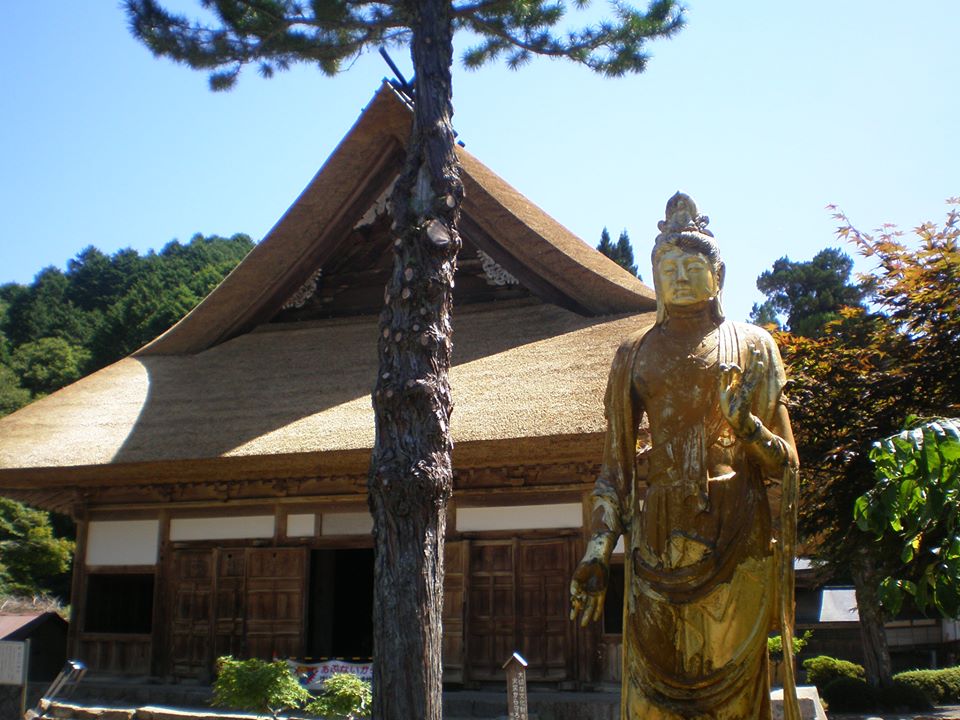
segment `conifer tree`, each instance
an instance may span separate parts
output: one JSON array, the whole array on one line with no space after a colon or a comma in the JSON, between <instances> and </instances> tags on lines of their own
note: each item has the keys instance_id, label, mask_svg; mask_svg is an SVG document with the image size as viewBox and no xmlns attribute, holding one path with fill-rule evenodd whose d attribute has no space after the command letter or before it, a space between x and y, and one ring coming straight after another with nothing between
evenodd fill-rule
<instances>
[{"instance_id":1,"label":"conifer tree","mask_svg":"<svg viewBox=\"0 0 960 720\"><path fill-rule=\"evenodd\" d=\"M631 243L626 229L624 229L619 236L616 248L619 259L618 263L633 275L639 277L638 268L634 261L634 256Z\"/></svg>"},{"instance_id":2,"label":"conifer tree","mask_svg":"<svg viewBox=\"0 0 960 720\"><path fill-rule=\"evenodd\" d=\"M616 262L616 250L611 240L607 227L604 227L601 233L600 243L596 247L597 250L607 257Z\"/></svg>"},{"instance_id":3,"label":"conifer tree","mask_svg":"<svg viewBox=\"0 0 960 720\"><path fill-rule=\"evenodd\" d=\"M601 234L601 239L596 249L622 267L633 275L641 279L637 266L634 261L634 256L631 243L626 228L622 231L615 246L611 241L609 233L605 226Z\"/></svg>"},{"instance_id":4,"label":"conifer tree","mask_svg":"<svg viewBox=\"0 0 960 720\"><path fill-rule=\"evenodd\" d=\"M501 57L514 69L538 55L568 59L609 77L644 71L648 58L644 46L649 39L671 36L684 22L677 0L653 0L645 11L616 0L611 17L579 28L566 26L566 7L583 8L590 0L502 2L498 0L309 0L199 0L209 20L197 20L165 10L157 0L124 0L133 33L155 53L209 72L213 89L230 88L243 67L252 63L267 77L296 63L311 63L330 76L359 53L381 45L409 44L415 76L413 83L414 115L405 163L393 193L394 264L380 321L379 372L373 395L376 423L376 438L368 484L370 507L374 518L375 562L373 717L436 720L440 717L441 663L440 654L445 514L452 488L449 371L451 355L451 288L461 241L457 227L464 192L452 126L452 37L457 30L468 30L477 42L463 57L470 69Z\"/></svg>"}]
</instances>

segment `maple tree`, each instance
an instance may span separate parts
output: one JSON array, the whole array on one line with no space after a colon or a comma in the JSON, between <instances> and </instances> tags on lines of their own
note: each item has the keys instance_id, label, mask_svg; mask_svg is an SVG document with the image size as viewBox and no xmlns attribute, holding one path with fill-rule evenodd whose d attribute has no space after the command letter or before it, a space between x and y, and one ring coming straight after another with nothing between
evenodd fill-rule
<instances>
[{"instance_id":1,"label":"maple tree","mask_svg":"<svg viewBox=\"0 0 960 720\"><path fill-rule=\"evenodd\" d=\"M820 337L811 338L778 331L777 338L793 381L790 410L803 470L799 531L826 564L851 571L857 592L868 677L873 684L889 683L891 674L883 627L885 616L879 593L884 576L880 568L889 548L852 523L856 500L874 485L874 476L869 454L875 440L897 433L908 416L941 416L954 414L960 402L960 307L956 289L960 284L960 214L957 210L960 199L953 198L943 226L927 222L913 229L909 244L903 231L889 224L874 233L859 232L840 211L836 213L838 237L853 244L860 254L877 264L869 279L872 289L869 306L840 309L837 318L826 324Z\"/></svg>"}]
</instances>

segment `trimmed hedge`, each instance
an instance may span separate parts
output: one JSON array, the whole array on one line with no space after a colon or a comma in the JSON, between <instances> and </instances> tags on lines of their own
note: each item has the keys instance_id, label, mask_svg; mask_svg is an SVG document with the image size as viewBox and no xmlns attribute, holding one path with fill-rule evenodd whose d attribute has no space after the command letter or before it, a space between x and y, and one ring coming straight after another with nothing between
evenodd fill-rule
<instances>
[{"instance_id":1,"label":"trimmed hedge","mask_svg":"<svg viewBox=\"0 0 960 720\"><path fill-rule=\"evenodd\" d=\"M922 691L936 704L947 704L960 702L960 667L953 667L936 670L914 670L900 673L894 676L894 680L900 683Z\"/></svg>"},{"instance_id":2,"label":"trimmed hedge","mask_svg":"<svg viewBox=\"0 0 960 720\"><path fill-rule=\"evenodd\" d=\"M845 712L897 711L928 710L935 704L960 703L960 666L936 670L916 670L900 673L893 677L894 685L884 688L875 688L866 683L864 668L858 664L826 656L818 656L802 662L809 683L816 685L821 695L834 711Z\"/></svg>"},{"instance_id":3,"label":"trimmed hedge","mask_svg":"<svg viewBox=\"0 0 960 720\"><path fill-rule=\"evenodd\" d=\"M896 681L891 687L877 688L870 685L863 679L841 676L828 683L822 691L822 697L828 704L832 712L869 712L886 711L897 712L930 710L933 706L930 697L918 687Z\"/></svg>"},{"instance_id":4,"label":"trimmed hedge","mask_svg":"<svg viewBox=\"0 0 960 720\"><path fill-rule=\"evenodd\" d=\"M841 675L834 678L823 687L817 686L822 698L828 705L831 712L869 712L877 710L880 704L879 691L867 683L864 679Z\"/></svg>"},{"instance_id":5,"label":"trimmed hedge","mask_svg":"<svg viewBox=\"0 0 960 720\"><path fill-rule=\"evenodd\" d=\"M827 685L840 678L845 678L864 681L865 686L865 672L862 666L851 662L821 655L803 661L802 666L806 673L807 682L816 686L822 695Z\"/></svg>"},{"instance_id":6,"label":"trimmed hedge","mask_svg":"<svg viewBox=\"0 0 960 720\"><path fill-rule=\"evenodd\" d=\"M931 710L934 704L928 694L918 687L903 683L894 679L892 686L880 688L879 693L880 704L885 710L897 712Z\"/></svg>"}]
</instances>

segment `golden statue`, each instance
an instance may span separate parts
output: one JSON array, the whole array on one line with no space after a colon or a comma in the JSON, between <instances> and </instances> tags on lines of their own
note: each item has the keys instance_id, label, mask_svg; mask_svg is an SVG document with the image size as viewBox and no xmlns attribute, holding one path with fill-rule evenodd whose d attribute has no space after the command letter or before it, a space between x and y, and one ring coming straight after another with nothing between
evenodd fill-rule
<instances>
[{"instance_id":1,"label":"golden statue","mask_svg":"<svg viewBox=\"0 0 960 720\"><path fill-rule=\"evenodd\" d=\"M622 720L742 720L771 717L766 638L772 627L781 629L785 648L792 647L793 595L793 559L796 531L797 456L787 411L782 399L786 373L771 335L756 326L725 320L719 299L725 272L715 240L691 198L678 192L668 203L652 255L658 317L650 330L627 339L618 350L611 368L605 400L607 428L602 469L595 486L592 536L571 583L571 619L580 615L582 626L601 617L612 551L621 535L625 544L625 593L623 627ZM784 688L786 720L799 720L792 663L786 661ZM781 483L779 518L772 518L766 486ZM640 448L638 430L644 412L648 420L650 444Z\"/></svg>"}]
</instances>

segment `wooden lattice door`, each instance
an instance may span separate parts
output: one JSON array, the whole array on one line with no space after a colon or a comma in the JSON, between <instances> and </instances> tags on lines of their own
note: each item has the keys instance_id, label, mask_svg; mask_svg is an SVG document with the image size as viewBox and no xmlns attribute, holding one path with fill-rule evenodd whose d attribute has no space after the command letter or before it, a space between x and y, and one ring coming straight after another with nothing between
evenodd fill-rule
<instances>
[{"instance_id":1,"label":"wooden lattice door","mask_svg":"<svg viewBox=\"0 0 960 720\"><path fill-rule=\"evenodd\" d=\"M501 665L516 649L515 555L517 542L513 540L477 541L471 542L470 553L468 623L468 655L469 679L477 681L489 681L502 679Z\"/></svg>"},{"instance_id":2,"label":"wooden lattice door","mask_svg":"<svg viewBox=\"0 0 960 720\"><path fill-rule=\"evenodd\" d=\"M569 619L569 585L572 572L572 544L569 539L526 540L519 545L518 602L518 631L520 652L528 662L527 678L531 681L561 681L571 678L574 665L573 640L573 624Z\"/></svg>"},{"instance_id":3,"label":"wooden lattice door","mask_svg":"<svg viewBox=\"0 0 960 720\"><path fill-rule=\"evenodd\" d=\"M169 665L173 676L207 679L209 675L213 659L211 643L213 616L213 598L215 577L214 552L209 549L180 549L173 553L169 580L171 589L170 648Z\"/></svg>"},{"instance_id":4,"label":"wooden lattice door","mask_svg":"<svg viewBox=\"0 0 960 720\"><path fill-rule=\"evenodd\" d=\"M464 642L465 576L468 564L468 541L447 541L445 545L444 561L445 569L444 585L443 589L442 642L443 681L457 683L464 681Z\"/></svg>"},{"instance_id":5,"label":"wooden lattice door","mask_svg":"<svg viewBox=\"0 0 960 720\"><path fill-rule=\"evenodd\" d=\"M574 537L557 537L544 539L475 540L470 542L467 626L467 679L474 681L501 681L503 677L502 665L514 651L519 651L529 663L527 673L528 679L557 682L573 678L574 638L568 616L568 590L572 569Z\"/></svg>"},{"instance_id":6,"label":"wooden lattice door","mask_svg":"<svg viewBox=\"0 0 960 720\"><path fill-rule=\"evenodd\" d=\"M170 578L170 670L174 676L208 680L211 676L215 658L224 655L239 657L300 657L303 652L305 593L307 577L307 548L178 548L172 554Z\"/></svg>"},{"instance_id":7,"label":"wooden lattice door","mask_svg":"<svg viewBox=\"0 0 960 720\"><path fill-rule=\"evenodd\" d=\"M246 606L246 622L247 654L252 657L300 657L303 653L307 548L252 548L247 551Z\"/></svg>"}]
</instances>

